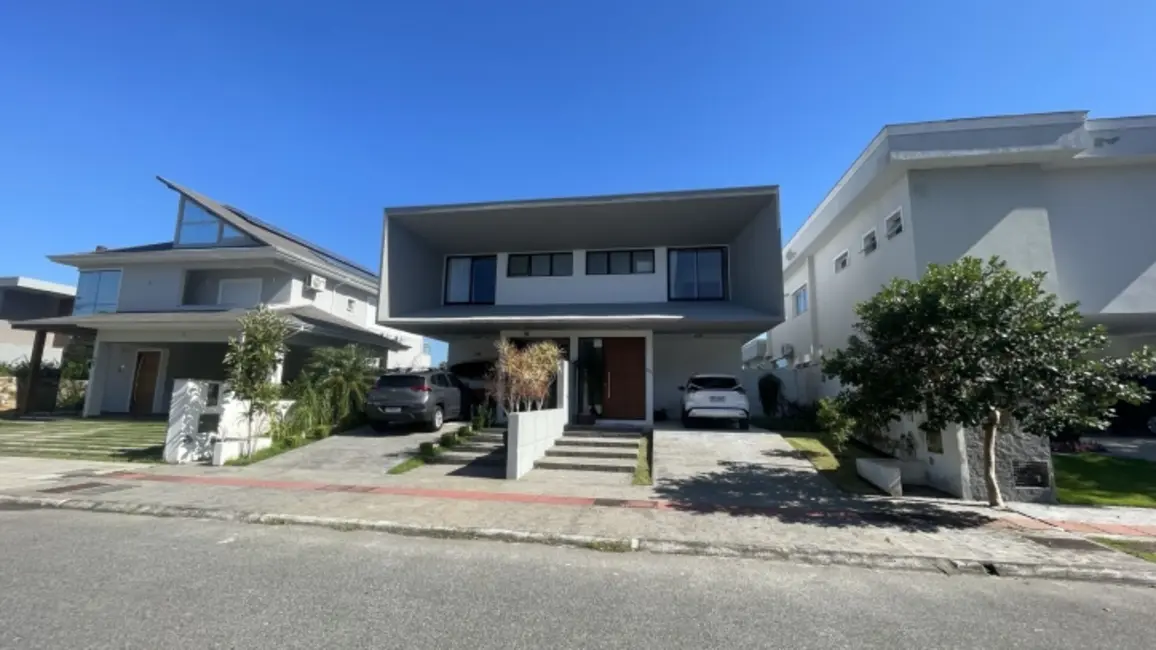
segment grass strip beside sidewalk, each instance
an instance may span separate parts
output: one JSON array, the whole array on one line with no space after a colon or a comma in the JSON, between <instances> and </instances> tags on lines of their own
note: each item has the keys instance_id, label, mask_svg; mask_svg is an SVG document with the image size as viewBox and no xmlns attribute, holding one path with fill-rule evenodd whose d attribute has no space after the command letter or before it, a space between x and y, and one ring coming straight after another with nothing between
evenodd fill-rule
<instances>
[{"instance_id":1,"label":"grass strip beside sidewalk","mask_svg":"<svg viewBox=\"0 0 1156 650\"><path fill-rule=\"evenodd\" d=\"M866 494L877 495L881 492L858 476L855 460L862 457L871 458L879 456L853 445L849 445L840 453L833 452L818 436L792 436L784 438L792 447L813 464L819 473L843 491L855 494Z\"/></svg>"},{"instance_id":2,"label":"grass strip beside sidewalk","mask_svg":"<svg viewBox=\"0 0 1156 650\"><path fill-rule=\"evenodd\" d=\"M1156 508L1156 463L1137 459L1121 458L1095 453L1080 453L1076 454L1054 454L1053 461L1058 500L1065 504Z\"/></svg>"}]
</instances>

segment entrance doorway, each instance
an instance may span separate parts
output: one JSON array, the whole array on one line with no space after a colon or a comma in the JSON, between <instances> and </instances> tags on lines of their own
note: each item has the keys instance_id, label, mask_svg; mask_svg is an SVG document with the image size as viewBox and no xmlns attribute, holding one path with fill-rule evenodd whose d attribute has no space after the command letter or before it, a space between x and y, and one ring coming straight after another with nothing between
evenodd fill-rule
<instances>
[{"instance_id":1,"label":"entrance doorway","mask_svg":"<svg viewBox=\"0 0 1156 650\"><path fill-rule=\"evenodd\" d=\"M153 350L138 351L135 367L129 410L132 415L147 415L152 414L160 365L161 352Z\"/></svg>"},{"instance_id":2,"label":"entrance doorway","mask_svg":"<svg viewBox=\"0 0 1156 650\"><path fill-rule=\"evenodd\" d=\"M609 419L646 420L646 400L645 339L641 337L607 337L603 338L580 338L576 367L577 403L577 415Z\"/></svg>"}]
</instances>

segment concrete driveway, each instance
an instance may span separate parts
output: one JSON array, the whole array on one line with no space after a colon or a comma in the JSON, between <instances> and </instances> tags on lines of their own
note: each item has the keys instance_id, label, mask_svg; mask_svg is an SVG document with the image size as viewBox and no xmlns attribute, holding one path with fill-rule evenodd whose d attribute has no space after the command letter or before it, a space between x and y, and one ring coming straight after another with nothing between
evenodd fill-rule
<instances>
[{"instance_id":1,"label":"concrete driveway","mask_svg":"<svg viewBox=\"0 0 1156 650\"><path fill-rule=\"evenodd\" d=\"M386 433L376 433L368 426L331 437L252 465L247 468L256 473L306 472L340 473L351 479L359 475L380 477L386 471L417 450L420 443L435 440L445 431L456 431L462 422L447 422L438 433L420 432L410 429L392 430Z\"/></svg>"},{"instance_id":2,"label":"concrete driveway","mask_svg":"<svg viewBox=\"0 0 1156 650\"><path fill-rule=\"evenodd\" d=\"M660 423L655 429L654 470L654 491L658 497L671 500L690 510L701 508L714 510L721 506L735 508L791 505L803 507L841 503L847 500L846 495L818 473L812 463L793 449L780 434L754 428L747 432L725 429L698 428L686 429L675 423Z\"/></svg>"}]
</instances>

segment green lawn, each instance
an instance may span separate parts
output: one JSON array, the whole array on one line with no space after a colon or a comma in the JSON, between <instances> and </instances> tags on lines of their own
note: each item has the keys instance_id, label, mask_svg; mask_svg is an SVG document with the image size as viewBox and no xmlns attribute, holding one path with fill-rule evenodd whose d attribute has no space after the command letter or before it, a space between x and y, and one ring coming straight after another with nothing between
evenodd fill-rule
<instances>
[{"instance_id":1,"label":"green lawn","mask_svg":"<svg viewBox=\"0 0 1156 650\"><path fill-rule=\"evenodd\" d=\"M1058 454L1053 457L1057 495L1059 502L1069 504L1127 506L1156 508L1156 463L1141 460L1120 458L1092 453L1071 454Z\"/></svg>"},{"instance_id":2,"label":"green lawn","mask_svg":"<svg viewBox=\"0 0 1156 650\"><path fill-rule=\"evenodd\" d=\"M802 453L816 468L818 472L844 491L855 494L880 494L879 490L859 477L854 460L861 457L878 457L878 456L858 447L850 445L836 455L818 436L793 436L784 438L794 449Z\"/></svg>"},{"instance_id":3,"label":"green lawn","mask_svg":"<svg viewBox=\"0 0 1156 650\"><path fill-rule=\"evenodd\" d=\"M1136 540L1112 538L1100 537L1094 537L1093 540L1097 542L1147 561L1156 563L1156 544L1142 540Z\"/></svg>"},{"instance_id":4,"label":"green lawn","mask_svg":"<svg viewBox=\"0 0 1156 650\"><path fill-rule=\"evenodd\" d=\"M137 420L102 418L58 418L45 421L0 419L0 456L19 456L114 461L161 462L167 424L160 420Z\"/></svg>"},{"instance_id":5,"label":"green lawn","mask_svg":"<svg viewBox=\"0 0 1156 650\"><path fill-rule=\"evenodd\" d=\"M632 485L644 486L653 484L651 468L648 459L649 443L648 439L644 436L640 440L637 452L636 466L632 478Z\"/></svg>"}]
</instances>

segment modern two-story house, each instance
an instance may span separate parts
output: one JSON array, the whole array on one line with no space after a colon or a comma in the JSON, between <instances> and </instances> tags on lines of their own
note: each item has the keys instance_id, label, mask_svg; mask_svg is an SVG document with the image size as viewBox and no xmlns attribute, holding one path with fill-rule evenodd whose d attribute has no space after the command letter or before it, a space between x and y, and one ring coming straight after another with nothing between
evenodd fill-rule
<instances>
[{"instance_id":1,"label":"modern two-story house","mask_svg":"<svg viewBox=\"0 0 1156 650\"><path fill-rule=\"evenodd\" d=\"M1114 353L1156 343L1156 116L1092 119L1082 111L890 125L882 129L783 248L784 303L787 319L771 331L766 343L753 342L746 347L747 361L778 367L788 397L806 403L839 392L839 383L821 378L820 364L825 352L845 345L855 323L854 305L870 297L894 277L917 279L931 263L949 263L965 256L1000 256L1019 272L1047 271L1046 287L1066 302L1078 301L1087 322L1107 326ZM977 496L970 488L980 486L978 448L957 429L929 440L910 423L898 423L892 433L912 433L915 454L935 487L962 496Z\"/></svg>"},{"instance_id":2,"label":"modern two-story house","mask_svg":"<svg viewBox=\"0 0 1156 650\"><path fill-rule=\"evenodd\" d=\"M649 424L658 416L679 418L680 386L692 373L739 373L741 343L782 321L779 207L777 186L695 191L385 209L378 323L447 341L449 366L469 361L488 361L496 358L495 341L553 339L563 347L571 363L569 412L603 421Z\"/></svg>"},{"instance_id":3,"label":"modern two-story house","mask_svg":"<svg viewBox=\"0 0 1156 650\"><path fill-rule=\"evenodd\" d=\"M77 297L70 315L14 323L17 328L94 336L94 353L84 409L85 417L103 413L166 414L175 378L224 380L223 359L228 338L239 333L238 317L261 302L281 311L294 326L279 380L291 381L306 363L311 347L354 343L377 351L386 361L411 366L411 359L389 360L391 353L422 349L422 338L376 325L378 278L375 273L307 241L276 228L240 210L161 178L179 197L173 241L118 249L98 247L92 252L49 256L52 260L79 269Z\"/></svg>"},{"instance_id":4,"label":"modern two-story house","mask_svg":"<svg viewBox=\"0 0 1156 650\"><path fill-rule=\"evenodd\" d=\"M0 277L0 363L18 363L29 360L32 356L35 334L31 332L12 328L12 322L71 314L76 289L71 286L22 276ZM43 348L42 362L59 363L69 337L61 335L52 337Z\"/></svg>"}]
</instances>

